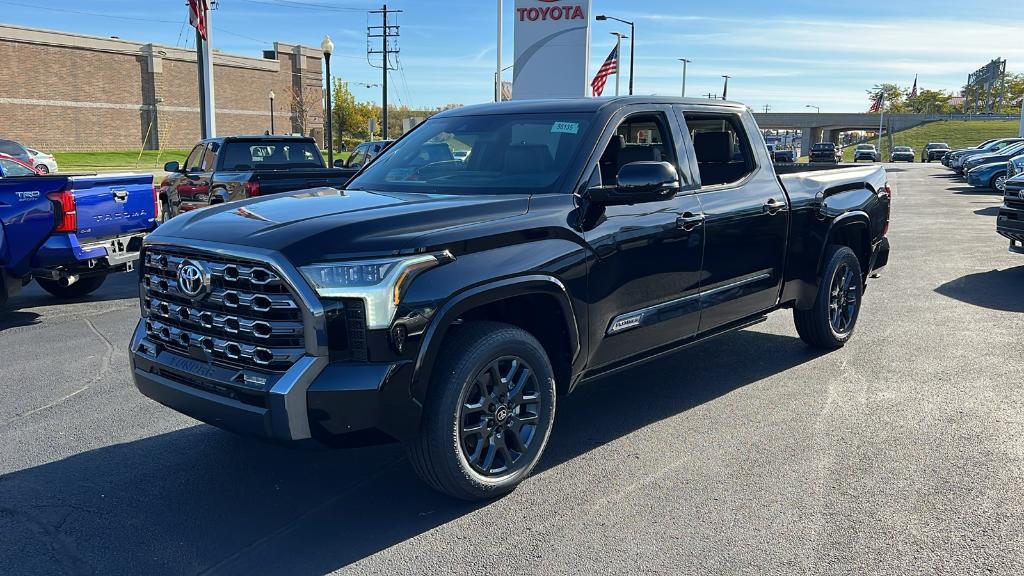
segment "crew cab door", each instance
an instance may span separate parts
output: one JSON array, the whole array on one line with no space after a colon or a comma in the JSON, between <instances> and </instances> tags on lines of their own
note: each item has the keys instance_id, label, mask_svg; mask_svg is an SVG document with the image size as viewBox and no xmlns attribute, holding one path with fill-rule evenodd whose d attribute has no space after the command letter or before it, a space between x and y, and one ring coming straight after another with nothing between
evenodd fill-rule
<instances>
[{"instance_id":1,"label":"crew cab door","mask_svg":"<svg viewBox=\"0 0 1024 576\"><path fill-rule=\"evenodd\" d=\"M707 107L707 112L676 106L677 116L687 127L701 181L697 194L705 216L703 269L700 300L701 314L699 332L705 332L759 313L776 306L780 294L789 227L789 201L761 145L756 124L738 111L724 111L720 108Z\"/></svg>"},{"instance_id":2,"label":"crew cab door","mask_svg":"<svg viewBox=\"0 0 1024 576\"><path fill-rule=\"evenodd\" d=\"M695 193L685 149L679 146L678 131L671 117L671 107L646 105L626 108L612 118L601 139L590 170L590 186L615 184L619 168L634 161L665 161L674 165L680 175L681 191L670 199L622 206L587 206L583 218L584 237L596 253L589 271L591 368L614 363L693 336L699 321L698 293L704 233L701 218L701 207Z\"/></svg>"}]
</instances>

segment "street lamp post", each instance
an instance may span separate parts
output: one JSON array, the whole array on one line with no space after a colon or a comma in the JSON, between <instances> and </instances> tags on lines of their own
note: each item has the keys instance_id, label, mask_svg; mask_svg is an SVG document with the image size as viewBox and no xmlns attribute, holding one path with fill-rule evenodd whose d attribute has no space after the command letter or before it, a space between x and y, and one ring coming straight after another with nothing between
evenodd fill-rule
<instances>
[{"instance_id":1,"label":"street lamp post","mask_svg":"<svg viewBox=\"0 0 1024 576\"><path fill-rule=\"evenodd\" d=\"M618 61L616 64L616 84L615 95L620 96L620 73L621 65L620 67L621 57L621 39L630 37L618 32L611 32L612 35L616 36L616 53Z\"/></svg>"},{"instance_id":2,"label":"street lamp post","mask_svg":"<svg viewBox=\"0 0 1024 576\"><path fill-rule=\"evenodd\" d=\"M687 64L692 61L684 58L677 59L682 62L682 78L681 97L685 97L686 87Z\"/></svg>"},{"instance_id":3,"label":"street lamp post","mask_svg":"<svg viewBox=\"0 0 1024 576\"><path fill-rule=\"evenodd\" d=\"M723 89L722 100L727 100L728 82L731 77L732 76L726 75L721 75L724 79L724 85Z\"/></svg>"},{"instance_id":4,"label":"street lamp post","mask_svg":"<svg viewBox=\"0 0 1024 576\"><path fill-rule=\"evenodd\" d=\"M328 160L328 166L333 168L333 132L332 121L331 84L330 59L334 48L334 44L328 35L324 37L321 46L325 61L326 69L326 84L327 88L326 92L327 114L327 138Z\"/></svg>"},{"instance_id":5,"label":"street lamp post","mask_svg":"<svg viewBox=\"0 0 1024 576\"><path fill-rule=\"evenodd\" d=\"M635 39L635 27L633 22L605 15L598 15L595 19L599 21L614 20L626 24L630 26L630 64L629 87L629 94L633 96L634 76L634 61Z\"/></svg>"},{"instance_id":6,"label":"street lamp post","mask_svg":"<svg viewBox=\"0 0 1024 576\"><path fill-rule=\"evenodd\" d=\"M275 94L272 89L269 93L270 109L270 114L271 126L270 128L271 134L275 134L275 113L274 106Z\"/></svg>"},{"instance_id":7,"label":"street lamp post","mask_svg":"<svg viewBox=\"0 0 1024 576\"><path fill-rule=\"evenodd\" d=\"M820 114L820 106L810 105L809 104L804 106L807 108L813 108L817 111L815 112Z\"/></svg>"}]
</instances>

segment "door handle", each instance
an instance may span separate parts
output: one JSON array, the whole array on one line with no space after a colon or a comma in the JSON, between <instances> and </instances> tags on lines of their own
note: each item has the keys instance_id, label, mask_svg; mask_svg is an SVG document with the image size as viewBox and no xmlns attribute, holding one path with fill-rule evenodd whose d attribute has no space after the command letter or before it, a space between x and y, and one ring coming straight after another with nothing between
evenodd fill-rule
<instances>
[{"instance_id":1,"label":"door handle","mask_svg":"<svg viewBox=\"0 0 1024 576\"><path fill-rule=\"evenodd\" d=\"M703 225L706 217L702 214L695 214L688 212L686 212L676 220L677 227L685 231L691 231Z\"/></svg>"},{"instance_id":2,"label":"door handle","mask_svg":"<svg viewBox=\"0 0 1024 576\"><path fill-rule=\"evenodd\" d=\"M787 206L785 202L779 202L773 198L770 198L763 206L763 211L770 215L774 215L781 211L785 210Z\"/></svg>"}]
</instances>

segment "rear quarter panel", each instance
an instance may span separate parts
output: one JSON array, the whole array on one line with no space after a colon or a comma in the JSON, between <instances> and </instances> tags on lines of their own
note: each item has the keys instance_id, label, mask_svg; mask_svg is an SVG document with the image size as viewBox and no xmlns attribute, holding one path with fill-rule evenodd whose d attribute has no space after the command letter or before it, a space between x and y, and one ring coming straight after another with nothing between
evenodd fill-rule
<instances>
[{"instance_id":1,"label":"rear quarter panel","mask_svg":"<svg viewBox=\"0 0 1024 576\"><path fill-rule=\"evenodd\" d=\"M12 276L21 277L28 273L32 256L52 232L55 226L54 206L44 192L52 187L61 188L63 181L48 178L40 180L35 177L24 178L0 178L0 267Z\"/></svg>"},{"instance_id":2,"label":"rear quarter panel","mask_svg":"<svg viewBox=\"0 0 1024 576\"><path fill-rule=\"evenodd\" d=\"M889 218L890 199L883 189L887 182L884 168L880 165L789 173L779 176L790 197L792 206L791 230L782 300L783 304L792 303L801 308L809 307L813 302L817 288L824 254L836 232L843 227L850 226L864 230L869 239L867 249L883 237ZM865 254L857 254L863 259Z\"/></svg>"}]
</instances>

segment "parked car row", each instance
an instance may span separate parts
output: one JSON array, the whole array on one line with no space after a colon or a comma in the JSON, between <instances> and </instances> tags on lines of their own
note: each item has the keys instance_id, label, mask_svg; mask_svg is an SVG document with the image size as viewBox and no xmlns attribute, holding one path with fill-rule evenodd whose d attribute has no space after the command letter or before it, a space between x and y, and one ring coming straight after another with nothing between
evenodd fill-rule
<instances>
[{"instance_id":1,"label":"parked car row","mask_svg":"<svg viewBox=\"0 0 1024 576\"><path fill-rule=\"evenodd\" d=\"M0 139L0 155L13 158L33 168L34 171L44 174L58 172L57 162L52 155L27 147L13 140L5 139Z\"/></svg>"},{"instance_id":2,"label":"parked car row","mask_svg":"<svg viewBox=\"0 0 1024 576\"><path fill-rule=\"evenodd\" d=\"M1007 179L1019 173L1024 162L1024 138L1013 137L987 140L974 147L946 152L941 159L942 163L964 178L971 186L979 188L989 188L1005 192Z\"/></svg>"}]
</instances>

